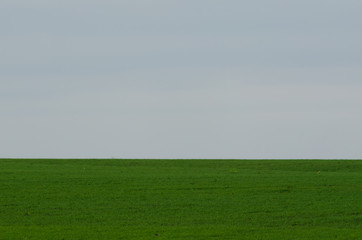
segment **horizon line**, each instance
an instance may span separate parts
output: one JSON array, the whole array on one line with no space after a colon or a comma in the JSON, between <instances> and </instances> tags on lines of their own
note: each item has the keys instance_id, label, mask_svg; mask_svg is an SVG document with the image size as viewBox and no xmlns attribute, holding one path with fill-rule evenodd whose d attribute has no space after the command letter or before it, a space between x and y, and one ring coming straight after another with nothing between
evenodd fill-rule
<instances>
[{"instance_id":1,"label":"horizon line","mask_svg":"<svg viewBox=\"0 0 362 240\"><path fill-rule=\"evenodd\" d=\"M362 158L113 158L115 157L107 158L91 158L93 157L85 158L87 157L81 158L54 158L50 157L30 158L21 158L23 157L18 158L14 157L6 158L1 158L0 156L0 160L38 160L36 159L43 160L362 160Z\"/></svg>"}]
</instances>

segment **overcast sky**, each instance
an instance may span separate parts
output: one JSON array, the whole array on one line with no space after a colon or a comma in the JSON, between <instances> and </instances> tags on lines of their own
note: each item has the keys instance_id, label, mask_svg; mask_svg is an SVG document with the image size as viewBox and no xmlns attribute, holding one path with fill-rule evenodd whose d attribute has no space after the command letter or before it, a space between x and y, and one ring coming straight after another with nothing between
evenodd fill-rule
<instances>
[{"instance_id":1,"label":"overcast sky","mask_svg":"<svg viewBox=\"0 0 362 240\"><path fill-rule=\"evenodd\" d=\"M362 158L362 0L248 0L244 1L236 0L64 0L60 1L38 0L1 0L0 5L0 157L107 158Z\"/></svg>"}]
</instances>

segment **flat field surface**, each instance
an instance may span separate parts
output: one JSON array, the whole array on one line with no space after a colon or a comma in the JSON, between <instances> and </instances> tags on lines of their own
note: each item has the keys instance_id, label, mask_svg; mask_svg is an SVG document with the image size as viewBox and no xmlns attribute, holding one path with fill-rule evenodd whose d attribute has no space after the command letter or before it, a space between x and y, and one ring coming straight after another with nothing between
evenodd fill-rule
<instances>
[{"instance_id":1,"label":"flat field surface","mask_svg":"<svg viewBox=\"0 0 362 240\"><path fill-rule=\"evenodd\" d=\"M288 239L362 239L362 161L292 160L144 160L110 160L0 159L0 240L37 239L67 240L72 239L169 239L205 240L216 239L275 239L279 240Z\"/></svg>"}]
</instances>

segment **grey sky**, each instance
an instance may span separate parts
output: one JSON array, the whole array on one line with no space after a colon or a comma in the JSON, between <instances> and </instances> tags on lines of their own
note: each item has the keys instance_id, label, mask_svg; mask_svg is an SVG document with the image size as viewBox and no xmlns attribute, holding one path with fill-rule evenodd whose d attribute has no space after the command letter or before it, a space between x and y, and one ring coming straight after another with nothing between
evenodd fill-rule
<instances>
[{"instance_id":1,"label":"grey sky","mask_svg":"<svg viewBox=\"0 0 362 240\"><path fill-rule=\"evenodd\" d=\"M362 158L362 45L362 2L355 0L307 0L245 1L187 0L181 1L159 0L150 1L140 0L125 1L107 0L98 1L68 0L59 1L37 0L2 0L0 7L0 157L110 157L133 158Z\"/></svg>"}]
</instances>

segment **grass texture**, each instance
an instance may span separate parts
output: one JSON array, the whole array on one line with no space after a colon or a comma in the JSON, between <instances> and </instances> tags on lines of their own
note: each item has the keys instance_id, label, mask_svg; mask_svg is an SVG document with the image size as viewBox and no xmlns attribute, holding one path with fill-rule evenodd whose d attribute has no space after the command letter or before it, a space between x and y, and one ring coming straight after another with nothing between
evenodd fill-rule
<instances>
[{"instance_id":1,"label":"grass texture","mask_svg":"<svg viewBox=\"0 0 362 240\"><path fill-rule=\"evenodd\" d=\"M335 160L164 160L66 159L0 159L0 240L37 239L69 240L74 239L128 239L132 240L161 239L209 240L216 239L275 239L279 240L288 239L362 239L362 161Z\"/></svg>"}]
</instances>

